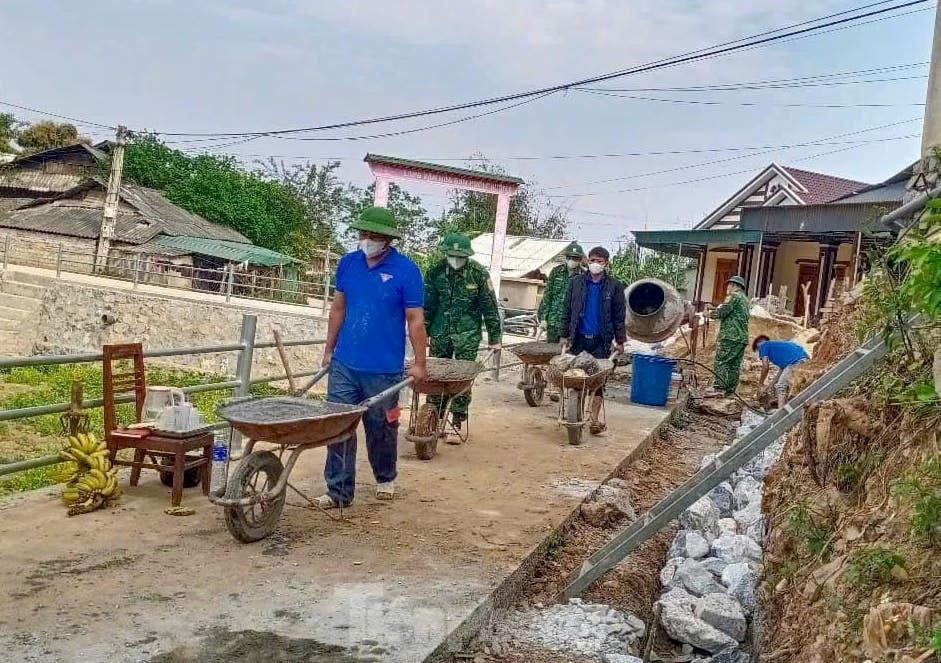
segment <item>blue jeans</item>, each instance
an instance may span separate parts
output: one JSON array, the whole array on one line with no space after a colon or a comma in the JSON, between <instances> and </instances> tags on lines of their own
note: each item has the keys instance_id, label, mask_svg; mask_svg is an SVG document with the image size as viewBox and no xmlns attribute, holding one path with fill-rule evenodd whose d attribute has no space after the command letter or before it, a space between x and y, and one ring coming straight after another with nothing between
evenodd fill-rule
<instances>
[{"instance_id":1,"label":"blue jeans","mask_svg":"<svg viewBox=\"0 0 941 663\"><path fill-rule=\"evenodd\" d=\"M363 422L368 457L375 479L379 483L393 481L397 475L397 462L398 408L399 394L394 394L368 409L364 415ZM356 404L386 389L403 380L403 373L378 374L355 371L335 360L331 364L328 380L327 400L339 403ZM355 489L357 438L355 433L346 440L328 446L324 475L330 497L339 505L346 506L352 503Z\"/></svg>"}]
</instances>

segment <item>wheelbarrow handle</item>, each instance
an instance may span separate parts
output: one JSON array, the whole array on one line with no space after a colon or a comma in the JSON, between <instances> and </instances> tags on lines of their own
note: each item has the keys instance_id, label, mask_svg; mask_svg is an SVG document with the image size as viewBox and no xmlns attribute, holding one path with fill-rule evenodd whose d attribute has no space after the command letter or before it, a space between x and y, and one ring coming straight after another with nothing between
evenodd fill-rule
<instances>
[{"instance_id":1,"label":"wheelbarrow handle","mask_svg":"<svg viewBox=\"0 0 941 663\"><path fill-rule=\"evenodd\" d=\"M330 371L330 365L328 365L323 367L312 376L308 382L299 389L295 391L293 395L296 397L301 397L305 394L320 380Z\"/></svg>"},{"instance_id":2,"label":"wheelbarrow handle","mask_svg":"<svg viewBox=\"0 0 941 663\"><path fill-rule=\"evenodd\" d=\"M402 381L365 400L360 403L361 406L368 408L388 397L399 392L406 387L414 383L414 377L408 377Z\"/></svg>"}]
</instances>

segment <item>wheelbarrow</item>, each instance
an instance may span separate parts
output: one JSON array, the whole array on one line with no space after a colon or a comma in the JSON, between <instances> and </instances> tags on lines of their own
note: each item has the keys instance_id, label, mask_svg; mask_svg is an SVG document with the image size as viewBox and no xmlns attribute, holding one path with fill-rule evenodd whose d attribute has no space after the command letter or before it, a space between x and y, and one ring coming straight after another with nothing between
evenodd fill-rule
<instances>
[{"instance_id":1,"label":"wheelbarrow","mask_svg":"<svg viewBox=\"0 0 941 663\"><path fill-rule=\"evenodd\" d=\"M235 399L219 405L217 414L248 439L240 461L228 481L223 495L210 494L210 501L224 508L226 526L234 538L246 543L260 540L272 534L277 526L285 502L289 475L303 451L343 441L353 434L363 415L369 407L398 392L413 382L411 377L356 405L341 404L300 398L329 371L329 367L324 367L314 375L306 385L291 396ZM281 446L279 454L269 450L255 451L254 446L259 440ZM282 463L284 452L289 452L286 462Z\"/></svg>"},{"instance_id":2,"label":"wheelbarrow","mask_svg":"<svg viewBox=\"0 0 941 663\"><path fill-rule=\"evenodd\" d=\"M582 443L584 427L589 423L589 409L592 398L605 383L615 368L615 363L610 359L599 359L600 371L588 376L577 376L567 375L556 366L549 364L546 372L549 382L558 388L561 393L559 412L559 423L567 429L569 445L578 445ZM602 404L601 420L604 420L604 404Z\"/></svg>"},{"instance_id":3,"label":"wheelbarrow","mask_svg":"<svg viewBox=\"0 0 941 663\"><path fill-rule=\"evenodd\" d=\"M477 375L484 370L484 364L494 354L491 350L482 360L478 361L437 358L429 358L427 376L422 382L413 386L408 428L404 437L414 444L417 457L422 460L430 460L436 455L438 439L447 437L449 433L457 436L462 444L469 438L469 418L462 429L458 429L453 422L452 415L443 401L440 406L427 402L427 396L439 396L453 398L467 393L472 387ZM466 375L459 377L448 377L460 373L463 368ZM426 395L426 401L423 405L419 403L421 395Z\"/></svg>"},{"instance_id":4,"label":"wheelbarrow","mask_svg":"<svg viewBox=\"0 0 941 663\"><path fill-rule=\"evenodd\" d=\"M550 360L561 353L559 345L542 341L536 341L521 344L509 348L519 359L523 366L522 378L517 387L522 390L526 403L533 408L541 405L545 396L547 383L546 376L546 369Z\"/></svg>"}]
</instances>

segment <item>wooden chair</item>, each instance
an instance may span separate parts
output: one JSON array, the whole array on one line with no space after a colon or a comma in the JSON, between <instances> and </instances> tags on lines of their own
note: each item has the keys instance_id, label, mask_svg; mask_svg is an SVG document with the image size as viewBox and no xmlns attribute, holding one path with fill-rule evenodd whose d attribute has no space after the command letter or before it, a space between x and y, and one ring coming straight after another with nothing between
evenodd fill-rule
<instances>
[{"instance_id":1,"label":"wooden chair","mask_svg":"<svg viewBox=\"0 0 941 663\"><path fill-rule=\"evenodd\" d=\"M142 345L138 343L103 345L103 401L105 437L112 465L132 467L129 485L137 487L142 468L172 473L171 506L179 506L182 500L185 470L201 468L202 489L204 494L208 494L209 490L213 434L207 431L184 437L169 437L152 432L143 436L131 430L118 428L115 408L117 398L128 393L132 394L135 407L135 420L140 423L146 391L146 381ZM126 448L134 449L134 461L126 461L116 458L117 452ZM131 361L131 369L115 373L115 362ZM159 465L158 458L172 460L172 465ZM188 452L202 449L200 457L187 456ZM152 462L144 462L147 457Z\"/></svg>"}]
</instances>

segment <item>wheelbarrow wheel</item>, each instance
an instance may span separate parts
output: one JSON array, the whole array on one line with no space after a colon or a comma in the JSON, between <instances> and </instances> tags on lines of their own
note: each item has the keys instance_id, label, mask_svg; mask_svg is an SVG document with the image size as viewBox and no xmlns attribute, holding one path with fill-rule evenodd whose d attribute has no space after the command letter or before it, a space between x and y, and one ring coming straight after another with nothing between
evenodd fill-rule
<instances>
[{"instance_id":1,"label":"wheelbarrow wheel","mask_svg":"<svg viewBox=\"0 0 941 663\"><path fill-rule=\"evenodd\" d=\"M415 445L416 456L422 460L430 460L436 455L438 438L438 414L435 406L425 403L417 411L415 431L409 436Z\"/></svg>"},{"instance_id":2,"label":"wheelbarrow wheel","mask_svg":"<svg viewBox=\"0 0 941 663\"><path fill-rule=\"evenodd\" d=\"M542 404L545 394L546 383L545 378L541 369L537 367L529 367L529 371L531 379L528 381L532 386L523 389L524 397L528 405L532 407L538 407Z\"/></svg>"},{"instance_id":3,"label":"wheelbarrow wheel","mask_svg":"<svg viewBox=\"0 0 941 663\"><path fill-rule=\"evenodd\" d=\"M582 441L583 424L581 424L583 404L582 391L574 389L569 389L565 401L565 426L567 430L569 445L580 445Z\"/></svg>"},{"instance_id":4,"label":"wheelbarrow wheel","mask_svg":"<svg viewBox=\"0 0 941 663\"><path fill-rule=\"evenodd\" d=\"M224 512L226 525L233 537L242 542L248 543L260 540L272 534L276 528L285 502L285 492L268 501L246 506L238 505L224 508ZM250 454L240 462L227 486L225 497L229 499L239 499L252 496L274 487L283 472L283 465L276 455L269 451L258 451Z\"/></svg>"}]
</instances>

